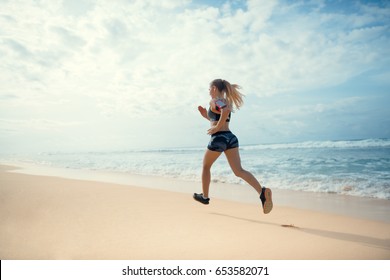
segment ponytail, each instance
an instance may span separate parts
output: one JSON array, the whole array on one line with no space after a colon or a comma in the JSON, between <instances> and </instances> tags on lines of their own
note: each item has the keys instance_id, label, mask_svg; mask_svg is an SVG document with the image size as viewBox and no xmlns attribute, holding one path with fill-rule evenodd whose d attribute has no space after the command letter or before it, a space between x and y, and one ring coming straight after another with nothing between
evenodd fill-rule
<instances>
[{"instance_id":1,"label":"ponytail","mask_svg":"<svg viewBox=\"0 0 390 280\"><path fill-rule=\"evenodd\" d=\"M210 84L217 87L219 91L225 93L226 99L230 106L233 107L233 103L235 107L237 109L239 109L243 104L243 99L244 95L238 90L242 87L236 84L230 84L227 80L217 79L213 81Z\"/></svg>"}]
</instances>

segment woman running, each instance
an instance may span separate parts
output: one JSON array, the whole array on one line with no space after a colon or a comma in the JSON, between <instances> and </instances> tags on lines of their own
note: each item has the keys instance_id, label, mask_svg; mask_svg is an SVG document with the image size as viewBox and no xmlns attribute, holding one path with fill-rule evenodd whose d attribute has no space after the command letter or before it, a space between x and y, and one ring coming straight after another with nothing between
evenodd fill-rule
<instances>
[{"instance_id":1,"label":"woman running","mask_svg":"<svg viewBox=\"0 0 390 280\"><path fill-rule=\"evenodd\" d=\"M202 181L202 187L203 193L200 194L194 193L193 198L197 201L204 204L209 204L209 189L211 178L211 167L221 154L222 152L225 154L229 164L234 174L244 180L256 190L261 199L264 214L269 214L273 207L272 193L269 188L262 187L255 177L249 172L242 168L239 152L239 143L237 137L229 130L229 124L231 117L231 113L234 109L239 109L243 104L243 94L239 92L240 87L225 80L219 79L215 79L210 84L209 92L211 97L210 106L208 110L202 106L198 106L198 110L203 117L210 121L211 127L207 131L211 138L203 158Z\"/></svg>"}]
</instances>

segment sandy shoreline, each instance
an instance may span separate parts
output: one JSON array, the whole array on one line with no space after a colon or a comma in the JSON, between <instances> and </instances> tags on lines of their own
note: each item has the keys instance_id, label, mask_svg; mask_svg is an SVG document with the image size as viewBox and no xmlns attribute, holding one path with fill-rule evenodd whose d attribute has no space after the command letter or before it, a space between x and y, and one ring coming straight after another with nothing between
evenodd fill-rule
<instances>
[{"instance_id":1,"label":"sandy shoreline","mask_svg":"<svg viewBox=\"0 0 390 280\"><path fill-rule=\"evenodd\" d=\"M353 217L356 218L380 221L390 223L390 200L360 197L328 193L308 192L276 189L271 186L274 194L274 202L279 206L288 207ZM127 172L118 172L98 170L75 169L55 167L28 163L24 162L0 163L0 165L13 166L14 168L11 172L34 175L56 177L71 179L102 182L141 187L152 189L166 190L172 192L183 193L187 195L196 192L200 192L200 182L186 181L175 178L160 177L131 174ZM212 182L210 193L213 199L216 198L224 200L256 204L258 203L258 198L251 187L244 183L240 185L234 184Z\"/></svg>"},{"instance_id":2,"label":"sandy shoreline","mask_svg":"<svg viewBox=\"0 0 390 280\"><path fill-rule=\"evenodd\" d=\"M135 186L131 187L119 184L21 174L7 171L12 167L0 166L0 259L127 259L180 259L184 260L199 259L323 259L390 259L390 223L294 208L277 206L270 215L263 215L259 205L218 199L213 199L211 205L205 206L194 202L189 194L150 189Z\"/></svg>"}]
</instances>

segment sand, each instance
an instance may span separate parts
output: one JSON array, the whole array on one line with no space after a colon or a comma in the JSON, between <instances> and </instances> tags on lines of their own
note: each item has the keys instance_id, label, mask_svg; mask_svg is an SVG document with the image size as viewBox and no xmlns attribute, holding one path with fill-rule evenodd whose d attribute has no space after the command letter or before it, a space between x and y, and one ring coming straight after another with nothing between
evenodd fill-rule
<instances>
[{"instance_id":1,"label":"sand","mask_svg":"<svg viewBox=\"0 0 390 280\"><path fill-rule=\"evenodd\" d=\"M9 172L16 168L8 166L0 166L0 260L85 260L224 260L228 259L243 260L313 260L371 260L390 259L390 222L359 218L331 213L275 205L274 209L268 216L262 213L260 204L239 202L213 198L210 205L203 205L194 201L191 193L182 193L113 183L60 178L52 176L40 176Z\"/></svg>"}]
</instances>

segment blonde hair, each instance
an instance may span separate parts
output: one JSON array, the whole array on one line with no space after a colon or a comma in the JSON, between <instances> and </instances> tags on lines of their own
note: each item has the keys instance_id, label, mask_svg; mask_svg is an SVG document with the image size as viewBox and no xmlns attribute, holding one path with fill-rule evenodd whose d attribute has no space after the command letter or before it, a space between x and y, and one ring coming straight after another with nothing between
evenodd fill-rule
<instances>
[{"instance_id":1,"label":"blonde hair","mask_svg":"<svg viewBox=\"0 0 390 280\"><path fill-rule=\"evenodd\" d=\"M236 109L240 109L240 108L243 104L243 99L244 95L238 90L242 87L236 84L231 84L227 81L222 79L215 79L209 84L212 86L216 86L219 91L225 94L225 97L230 106L233 106L233 103Z\"/></svg>"}]
</instances>

